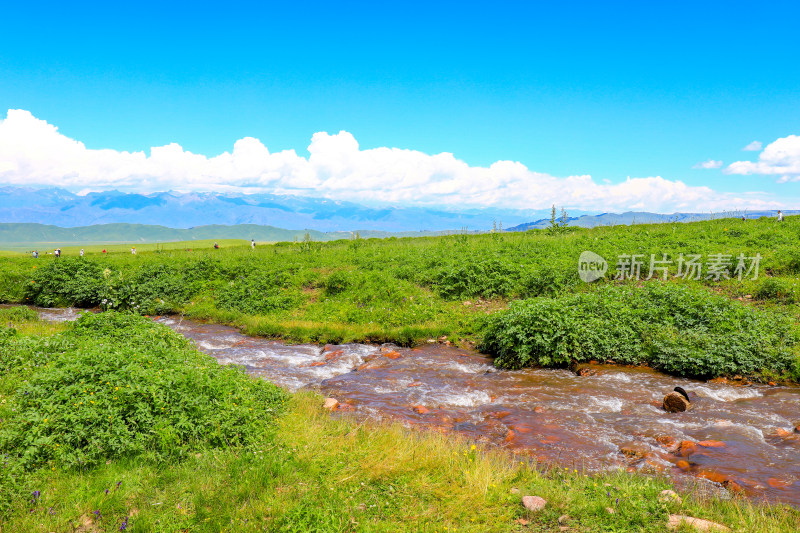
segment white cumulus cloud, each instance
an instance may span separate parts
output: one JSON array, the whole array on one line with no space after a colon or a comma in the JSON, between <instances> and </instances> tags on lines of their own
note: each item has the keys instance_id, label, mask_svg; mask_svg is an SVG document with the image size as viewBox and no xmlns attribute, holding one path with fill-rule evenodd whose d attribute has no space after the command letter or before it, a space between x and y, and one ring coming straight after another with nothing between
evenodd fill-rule
<instances>
[{"instance_id":1,"label":"white cumulus cloud","mask_svg":"<svg viewBox=\"0 0 800 533\"><path fill-rule=\"evenodd\" d=\"M762 148L762 142L758 141L753 141L741 149L744 151L760 151Z\"/></svg>"},{"instance_id":2,"label":"white cumulus cloud","mask_svg":"<svg viewBox=\"0 0 800 533\"><path fill-rule=\"evenodd\" d=\"M299 156L293 149L272 153L258 139L247 137L236 141L231 151L213 157L192 153L174 143L150 149L150 153L92 149L59 133L56 127L24 110L9 110L6 119L0 121L0 183L8 185L56 186L78 191L114 189L141 192L166 191L267 192L332 198L368 203L432 206L453 210L476 207L523 209L543 209L555 204L575 209L611 211L636 208L660 212L785 207L782 203L758 193L734 195L659 177L634 177L618 183L596 182L588 175L557 177L531 170L519 162L498 161L487 167L470 166L450 153L430 154L408 149L388 148L361 149L353 135L345 131L334 134L319 132L312 135L308 157ZM770 153L775 141L762 155Z\"/></svg>"},{"instance_id":3,"label":"white cumulus cloud","mask_svg":"<svg viewBox=\"0 0 800 533\"><path fill-rule=\"evenodd\" d=\"M755 162L747 161L738 161L729 165L724 171L729 174L750 175L778 175L780 181L800 181L800 135L790 135L779 139L767 145L759 155L759 159Z\"/></svg>"},{"instance_id":4,"label":"white cumulus cloud","mask_svg":"<svg viewBox=\"0 0 800 533\"><path fill-rule=\"evenodd\" d=\"M692 168L697 169L717 169L722 167L723 162L718 160L709 159L709 160L695 164Z\"/></svg>"}]
</instances>

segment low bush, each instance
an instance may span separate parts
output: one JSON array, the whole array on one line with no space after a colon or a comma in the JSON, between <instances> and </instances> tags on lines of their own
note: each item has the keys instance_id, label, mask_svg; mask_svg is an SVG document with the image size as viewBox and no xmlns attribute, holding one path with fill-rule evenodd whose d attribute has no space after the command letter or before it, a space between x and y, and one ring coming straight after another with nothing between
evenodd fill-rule
<instances>
[{"instance_id":1,"label":"low bush","mask_svg":"<svg viewBox=\"0 0 800 533\"><path fill-rule=\"evenodd\" d=\"M89 260L74 258L63 258L55 261L42 262L40 267L36 269L31 279L25 284L24 295L27 302L44 307L67 306L94 307L100 304L104 290L104 282L103 269L99 264Z\"/></svg>"},{"instance_id":2,"label":"low bush","mask_svg":"<svg viewBox=\"0 0 800 533\"><path fill-rule=\"evenodd\" d=\"M190 451L212 447L246 446L262 439L281 410L286 397L284 392L267 382L248 378L240 367L222 366L208 356L197 352L189 341L165 327L135 314L108 313L83 315L69 332L50 338L29 339L6 336L0 346L0 360L5 370L26 366L30 373L27 380L19 385L12 398L11 416L0 427L0 451L28 471L47 465L53 468L87 468L107 460L144 454L157 461L183 457Z\"/></svg>"},{"instance_id":3,"label":"low bush","mask_svg":"<svg viewBox=\"0 0 800 533\"><path fill-rule=\"evenodd\" d=\"M29 307L21 306L12 306L14 307L0 308L0 325L10 322L31 321L38 320L38 313Z\"/></svg>"},{"instance_id":4,"label":"low bush","mask_svg":"<svg viewBox=\"0 0 800 533\"><path fill-rule=\"evenodd\" d=\"M502 368L520 368L530 366L565 366L594 359L626 364L647 364L667 372L699 378L735 374L754 375L761 372L769 372L797 378L798 344L800 337L792 321L784 316L751 308L701 289L653 282L641 288L629 285L604 286L591 293L524 300L513 303L508 310L497 313L486 321L481 349L495 356L495 364Z\"/></svg>"},{"instance_id":5,"label":"low bush","mask_svg":"<svg viewBox=\"0 0 800 533\"><path fill-rule=\"evenodd\" d=\"M754 295L758 300L769 300L784 303L789 303L797 301L797 290L795 284L783 279L775 278L766 278L757 285Z\"/></svg>"},{"instance_id":6,"label":"low bush","mask_svg":"<svg viewBox=\"0 0 800 533\"><path fill-rule=\"evenodd\" d=\"M253 315L262 315L294 308L303 299L302 294L291 285L289 275L286 271L278 270L261 270L237 276L229 281L217 283L216 294L217 306L221 309L234 310Z\"/></svg>"},{"instance_id":7,"label":"low bush","mask_svg":"<svg viewBox=\"0 0 800 533\"><path fill-rule=\"evenodd\" d=\"M519 266L510 261L497 258L478 259L474 258L465 258L464 260L444 266L436 273L434 287L439 294L448 299L460 299L479 296L487 298L511 295L519 277Z\"/></svg>"},{"instance_id":8,"label":"low bush","mask_svg":"<svg viewBox=\"0 0 800 533\"><path fill-rule=\"evenodd\" d=\"M325 298L308 306L307 317L320 323L361 324L369 326L376 325L383 327L400 327L427 323L440 317L445 312L442 302L426 291L405 280L400 280L384 273L374 271L362 272L347 272L339 271L332 274L323 282Z\"/></svg>"},{"instance_id":9,"label":"low bush","mask_svg":"<svg viewBox=\"0 0 800 533\"><path fill-rule=\"evenodd\" d=\"M124 272L120 271L113 273L105 270L106 280L105 289L101 303L104 309L133 310L140 313L158 315L173 312L186 303L194 290L195 286L176 265L153 262L148 262Z\"/></svg>"}]
</instances>

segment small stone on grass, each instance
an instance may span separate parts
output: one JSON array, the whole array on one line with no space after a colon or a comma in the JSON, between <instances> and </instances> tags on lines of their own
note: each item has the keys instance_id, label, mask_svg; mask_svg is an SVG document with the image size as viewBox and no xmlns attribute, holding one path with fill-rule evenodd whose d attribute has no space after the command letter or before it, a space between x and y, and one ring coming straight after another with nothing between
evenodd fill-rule
<instances>
[{"instance_id":1,"label":"small stone on grass","mask_svg":"<svg viewBox=\"0 0 800 533\"><path fill-rule=\"evenodd\" d=\"M545 499L537 496L525 496L522 498L522 502L526 509L533 512L538 512L545 508L547 503Z\"/></svg>"},{"instance_id":2,"label":"small stone on grass","mask_svg":"<svg viewBox=\"0 0 800 533\"><path fill-rule=\"evenodd\" d=\"M722 533L731 531L728 527L711 521L682 515L676 515L669 515L669 519L667 525L668 529L675 530L685 524L698 531L703 532L713 532Z\"/></svg>"},{"instance_id":3,"label":"small stone on grass","mask_svg":"<svg viewBox=\"0 0 800 533\"><path fill-rule=\"evenodd\" d=\"M658 497L658 501L664 503L678 503L678 504L682 503L682 499L680 497L675 491L667 489L660 492Z\"/></svg>"},{"instance_id":4,"label":"small stone on grass","mask_svg":"<svg viewBox=\"0 0 800 533\"><path fill-rule=\"evenodd\" d=\"M324 408L329 410L333 410L337 409L339 405L339 401L334 398L325 398L323 406Z\"/></svg>"}]
</instances>

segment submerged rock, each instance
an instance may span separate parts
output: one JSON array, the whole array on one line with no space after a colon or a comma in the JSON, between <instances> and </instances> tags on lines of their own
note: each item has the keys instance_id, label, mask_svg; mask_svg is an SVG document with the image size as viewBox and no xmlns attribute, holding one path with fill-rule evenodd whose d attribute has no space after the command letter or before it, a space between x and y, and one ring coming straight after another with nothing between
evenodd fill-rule
<instances>
[{"instance_id":1,"label":"submerged rock","mask_svg":"<svg viewBox=\"0 0 800 533\"><path fill-rule=\"evenodd\" d=\"M683 457L687 457L697 452L697 445L693 442L688 440L680 441L677 451L678 455Z\"/></svg>"},{"instance_id":2,"label":"submerged rock","mask_svg":"<svg viewBox=\"0 0 800 533\"><path fill-rule=\"evenodd\" d=\"M631 442L621 446L619 450L622 454L632 458L640 459L645 458L651 455L651 448L647 445L642 443L636 442Z\"/></svg>"},{"instance_id":3,"label":"submerged rock","mask_svg":"<svg viewBox=\"0 0 800 533\"><path fill-rule=\"evenodd\" d=\"M594 376L598 374L597 370L588 366L579 366L575 367L574 371L577 376L586 377L590 376Z\"/></svg>"},{"instance_id":4,"label":"submerged rock","mask_svg":"<svg viewBox=\"0 0 800 533\"><path fill-rule=\"evenodd\" d=\"M697 442L699 446L715 448L722 448L726 447L726 446L725 442L720 441L716 440L706 440Z\"/></svg>"},{"instance_id":5,"label":"submerged rock","mask_svg":"<svg viewBox=\"0 0 800 533\"><path fill-rule=\"evenodd\" d=\"M663 402L663 407L666 412L683 412L687 410L691 407L691 404L686 397L678 392L673 391L665 396Z\"/></svg>"},{"instance_id":6,"label":"submerged rock","mask_svg":"<svg viewBox=\"0 0 800 533\"><path fill-rule=\"evenodd\" d=\"M677 448L678 444L673 436L666 435L660 435L654 438L660 445L669 451L673 451Z\"/></svg>"}]
</instances>

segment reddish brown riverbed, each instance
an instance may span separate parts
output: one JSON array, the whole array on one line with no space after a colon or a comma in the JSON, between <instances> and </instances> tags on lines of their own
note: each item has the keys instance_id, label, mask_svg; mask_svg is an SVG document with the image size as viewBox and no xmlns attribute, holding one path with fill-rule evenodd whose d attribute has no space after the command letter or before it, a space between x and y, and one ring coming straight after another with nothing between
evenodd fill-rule
<instances>
[{"instance_id":1,"label":"reddish brown riverbed","mask_svg":"<svg viewBox=\"0 0 800 533\"><path fill-rule=\"evenodd\" d=\"M162 317L161 322L195 341L200 349L223 363L243 364L247 371L291 390L310 388L340 400L343 410L374 419L385 419L459 433L534 457L571 467L593 469L621 466L632 469L670 473L678 479L704 478L732 491L744 491L751 496L800 505L800 435L792 430L800 421L800 387L739 386L675 378L647 369L600 365L591 367L597 374L582 377L566 370L529 369L516 371L497 371L489 359L475 352L433 344L416 349L352 344L340 346L291 345L243 335L233 328ZM678 384L689 392L694 406L689 412L670 414L660 408L662 398Z\"/></svg>"}]
</instances>

